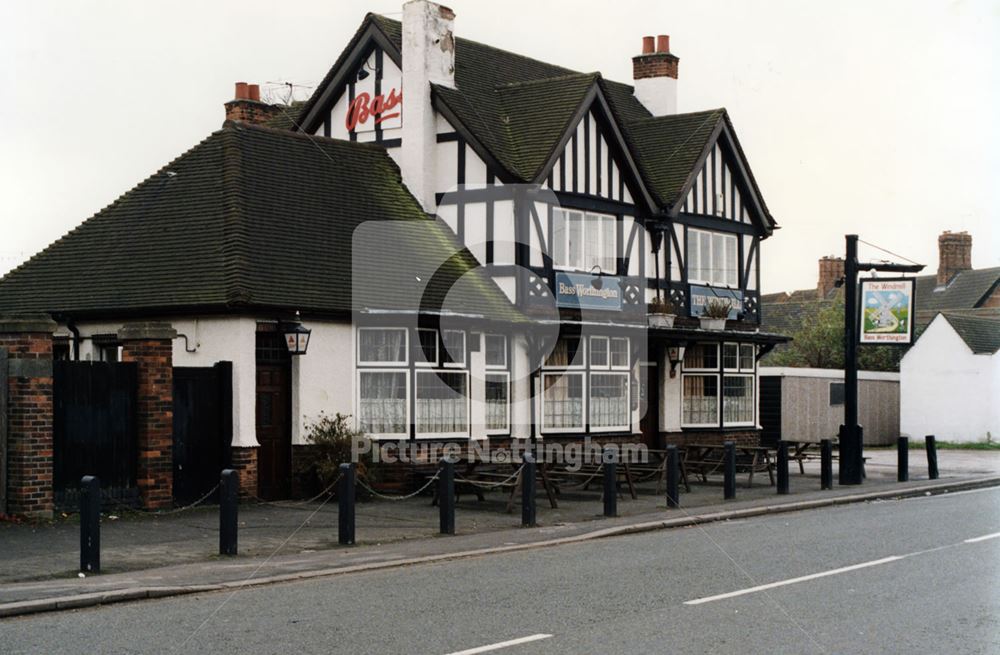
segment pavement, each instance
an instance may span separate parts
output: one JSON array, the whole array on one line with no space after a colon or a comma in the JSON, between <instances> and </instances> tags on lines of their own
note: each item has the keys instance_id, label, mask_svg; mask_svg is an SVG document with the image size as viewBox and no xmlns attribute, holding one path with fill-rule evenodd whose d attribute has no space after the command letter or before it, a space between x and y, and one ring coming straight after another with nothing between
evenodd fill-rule
<instances>
[{"instance_id":1,"label":"pavement","mask_svg":"<svg viewBox=\"0 0 1000 655\"><path fill-rule=\"evenodd\" d=\"M543 494L538 497L538 528L521 528L519 513L505 514L506 495L498 492L487 494L485 502L463 495L457 506L457 535L438 536L438 511L425 495L399 502L379 501L358 503L357 546L337 546L337 513L335 503L245 505L240 508L240 556L218 557L218 508L204 507L172 515L106 515L102 522L102 574L78 577L79 529L74 516L46 523L0 525L0 617L157 597L246 587L285 581L575 543L622 534L911 495L934 494L1000 484L1000 451L939 451L940 480L928 481L922 450L910 452L911 478L908 483L896 483L895 451L871 449L865 485L820 491L817 463L809 463L803 476L793 467L790 496L778 496L765 475L756 475L752 488L747 488L745 475L738 476L737 500L723 502L721 478L710 478L708 484L694 484L691 493L682 492L681 508L668 510L653 481L640 484L637 501L625 496L618 501L619 517L602 518L600 491L564 490L557 509L550 508Z\"/></svg>"}]
</instances>

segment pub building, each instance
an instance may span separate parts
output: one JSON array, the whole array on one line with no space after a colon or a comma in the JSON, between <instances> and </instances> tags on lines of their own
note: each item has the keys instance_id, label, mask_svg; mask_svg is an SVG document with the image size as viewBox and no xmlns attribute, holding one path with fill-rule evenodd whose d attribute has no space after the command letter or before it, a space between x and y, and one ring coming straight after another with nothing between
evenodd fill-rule
<instances>
[{"instance_id":1,"label":"pub building","mask_svg":"<svg viewBox=\"0 0 1000 655\"><path fill-rule=\"evenodd\" d=\"M171 340L174 371L226 362L231 372L231 438L225 462L242 469L244 492L270 499L291 493L293 461L305 446L309 425L321 415L350 414L359 429L379 440L549 440L640 441L656 448L672 442L759 442L757 361L784 337L760 331L760 246L776 229L725 108L677 114L678 62L666 36L642 38L631 86L453 36L455 15L448 7L416 0L404 4L401 22L369 13L308 101L287 106L262 103L257 86L237 83L224 126L0 281L0 313L43 312L55 319L55 358L113 362L130 351L125 339L147 328ZM306 354L291 357L284 337L296 314L310 332ZM728 316L703 321L707 307ZM169 475L144 484L170 485Z\"/></svg>"}]
</instances>

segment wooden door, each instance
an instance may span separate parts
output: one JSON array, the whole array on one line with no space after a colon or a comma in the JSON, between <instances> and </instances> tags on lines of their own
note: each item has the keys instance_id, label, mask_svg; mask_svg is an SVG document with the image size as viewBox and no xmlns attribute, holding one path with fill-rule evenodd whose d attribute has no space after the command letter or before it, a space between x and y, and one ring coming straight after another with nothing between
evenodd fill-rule
<instances>
[{"instance_id":1,"label":"wooden door","mask_svg":"<svg viewBox=\"0 0 1000 655\"><path fill-rule=\"evenodd\" d=\"M258 461L258 484L260 497L266 500L287 498L290 490L291 462L290 370L286 365L258 364L256 376L256 434L260 447Z\"/></svg>"}]
</instances>

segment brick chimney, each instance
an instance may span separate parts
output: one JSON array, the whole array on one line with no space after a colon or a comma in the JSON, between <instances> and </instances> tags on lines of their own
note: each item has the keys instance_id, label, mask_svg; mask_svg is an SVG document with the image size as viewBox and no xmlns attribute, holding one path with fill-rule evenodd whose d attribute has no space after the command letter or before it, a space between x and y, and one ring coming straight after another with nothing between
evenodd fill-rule
<instances>
[{"instance_id":1,"label":"brick chimney","mask_svg":"<svg viewBox=\"0 0 1000 655\"><path fill-rule=\"evenodd\" d=\"M955 232L945 231L938 237L939 251L939 263L937 273L937 285L941 287L946 286L958 272L972 269L971 259L972 241L972 236L965 231Z\"/></svg>"},{"instance_id":2,"label":"brick chimney","mask_svg":"<svg viewBox=\"0 0 1000 655\"><path fill-rule=\"evenodd\" d=\"M238 121L253 124L262 124L267 122L280 112L280 107L261 102L259 85L238 81L235 85L235 99L225 103L226 121Z\"/></svg>"},{"instance_id":3,"label":"brick chimney","mask_svg":"<svg viewBox=\"0 0 1000 655\"><path fill-rule=\"evenodd\" d=\"M658 35L655 40L651 35L642 38L642 54L633 57L634 96L655 116L673 115L677 113L677 84L679 59L669 52L669 35Z\"/></svg>"},{"instance_id":4,"label":"brick chimney","mask_svg":"<svg viewBox=\"0 0 1000 655\"><path fill-rule=\"evenodd\" d=\"M817 294L819 299L825 298L836 285L837 281L844 277L845 273L845 264L843 258L832 256L827 256L819 259L819 273L817 289Z\"/></svg>"}]
</instances>

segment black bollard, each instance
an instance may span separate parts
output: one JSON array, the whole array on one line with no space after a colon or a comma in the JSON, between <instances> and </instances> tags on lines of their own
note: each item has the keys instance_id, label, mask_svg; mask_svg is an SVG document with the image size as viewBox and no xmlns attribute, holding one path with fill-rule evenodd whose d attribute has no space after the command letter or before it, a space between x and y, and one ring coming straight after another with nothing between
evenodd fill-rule
<instances>
[{"instance_id":1,"label":"black bollard","mask_svg":"<svg viewBox=\"0 0 1000 655\"><path fill-rule=\"evenodd\" d=\"M777 493L783 495L789 494L789 461L788 442L782 440L778 442L777 451Z\"/></svg>"},{"instance_id":2,"label":"black bollard","mask_svg":"<svg viewBox=\"0 0 1000 655\"><path fill-rule=\"evenodd\" d=\"M729 440L723 443L724 449L724 499L728 500L735 499L736 495L735 458L735 444Z\"/></svg>"},{"instance_id":3,"label":"black bollard","mask_svg":"<svg viewBox=\"0 0 1000 655\"><path fill-rule=\"evenodd\" d=\"M925 438L925 444L928 463L928 471L929 479L938 479L939 475L938 466L936 446L936 439L934 435L927 435Z\"/></svg>"},{"instance_id":4,"label":"black bollard","mask_svg":"<svg viewBox=\"0 0 1000 655\"><path fill-rule=\"evenodd\" d=\"M617 457L617 453L615 449L611 448L607 448L602 452L603 472L603 495L604 517L613 517L617 516L617 475L616 471Z\"/></svg>"},{"instance_id":5,"label":"black bollard","mask_svg":"<svg viewBox=\"0 0 1000 655\"><path fill-rule=\"evenodd\" d=\"M832 455L832 441L829 439L822 439L821 444L821 489L828 490L833 488Z\"/></svg>"},{"instance_id":6,"label":"black bollard","mask_svg":"<svg viewBox=\"0 0 1000 655\"><path fill-rule=\"evenodd\" d=\"M679 507L679 480L680 476L678 451L676 445L668 445L666 448L666 476L667 508L675 508Z\"/></svg>"},{"instance_id":7,"label":"black bollard","mask_svg":"<svg viewBox=\"0 0 1000 655\"><path fill-rule=\"evenodd\" d=\"M81 481L79 503L80 501L80 571L86 573L100 573L100 517L101 499L100 484L98 478L93 476L84 476Z\"/></svg>"},{"instance_id":8,"label":"black bollard","mask_svg":"<svg viewBox=\"0 0 1000 655\"><path fill-rule=\"evenodd\" d=\"M525 452L523 459L523 467L521 475L522 526L529 527L536 525L536 464L534 456L531 452Z\"/></svg>"},{"instance_id":9,"label":"black bollard","mask_svg":"<svg viewBox=\"0 0 1000 655\"><path fill-rule=\"evenodd\" d=\"M238 554L238 514L239 476L237 471L230 469L225 469L221 472L220 485L220 529L219 554L234 556Z\"/></svg>"},{"instance_id":10,"label":"black bollard","mask_svg":"<svg viewBox=\"0 0 1000 655\"><path fill-rule=\"evenodd\" d=\"M897 440L897 481L902 482L908 481L908 437L900 436Z\"/></svg>"},{"instance_id":11,"label":"black bollard","mask_svg":"<svg viewBox=\"0 0 1000 655\"><path fill-rule=\"evenodd\" d=\"M338 541L340 545L353 545L355 541L356 518L355 513L355 465L351 463L340 464L340 479L338 485Z\"/></svg>"},{"instance_id":12,"label":"black bollard","mask_svg":"<svg viewBox=\"0 0 1000 655\"><path fill-rule=\"evenodd\" d=\"M448 458L443 458L440 463L439 476L439 498L440 534L455 535L455 496L454 473L454 463Z\"/></svg>"}]
</instances>

